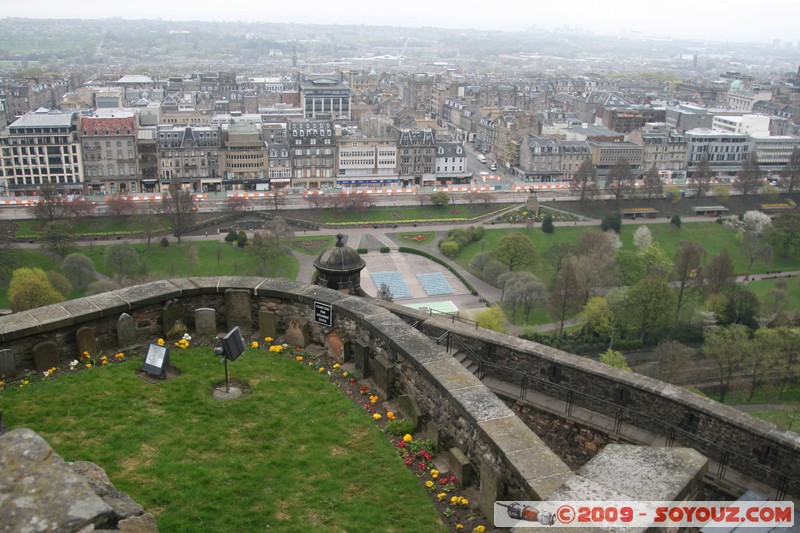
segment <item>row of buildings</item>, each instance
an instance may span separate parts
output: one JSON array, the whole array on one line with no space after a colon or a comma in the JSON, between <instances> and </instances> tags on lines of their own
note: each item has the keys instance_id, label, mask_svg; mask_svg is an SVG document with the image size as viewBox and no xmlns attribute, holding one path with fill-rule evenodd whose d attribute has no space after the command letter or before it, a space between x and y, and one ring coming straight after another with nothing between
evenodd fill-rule
<instances>
[{"instance_id":1,"label":"row of buildings","mask_svg":"<svg viewBox=\"0 0 800 533\"><path fill-rule=\"evenodd\" d=\"M537 80L469 79L449 70L439 74L380 75L373 70L267 78L244 77L226 71L155 80L145 75L124 76L113 81L85 83L79 90L66 92L62 83L38 84L38 90L19 94L49 94L34 103L59 103L60 113L43 108L19 114L25 107L18 98L0 98L10 123L0 133L0 188L5 195L32 195L42 183L53 183L66 192L108 194L157 191L175 181L196 192L297 187L308 189L402 187L469 183L474 176L467 166L465 147L468 143L515 176L529 182L569 181L586 158L591 158L601 178L622 157L640 174L655 166L665 182L685 179L706 155L717 178L724 181L735 176L752 153L765 172L780 172L800 143L800 73L768 84L737 73L725 73L709 92L689 83L670 87L658 81L629 84L594 76ZM692 98L689 102L668 99L677 91Z\"/></svg>"}]
</instances>

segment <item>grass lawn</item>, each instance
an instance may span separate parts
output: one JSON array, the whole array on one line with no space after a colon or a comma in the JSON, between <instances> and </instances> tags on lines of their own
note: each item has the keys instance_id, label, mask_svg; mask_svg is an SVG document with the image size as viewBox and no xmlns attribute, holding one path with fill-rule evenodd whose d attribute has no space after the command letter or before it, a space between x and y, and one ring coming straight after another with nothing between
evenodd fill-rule
<instances>
[{"instance_id":1,"label":"grass lawn","mask_svg":"<svg viewBox=\"0 0 800 533\"><path fill-rule=\"evenodd\" d=\"M503 210L508 204L460 204L446 206L392 207L380 207L361 210L344 210L336 211L327 209L319 212L320 220L325 223L409 223L413 221L442 220L470 220Z\"/></svg>"},{"instance_id":2,"label":"grass lawn","mask_svg":"<svg viewBox=\"0 0 800 533\"><path fill-rule=\"evenodd\" d=\"M133 244L134 248L147 266L149 274L157 278L166 278L192 276L242 275L263 275L276 278L295 279L299 268L297 261L292 255L286 254L268 265L267 269L262 268L257 258L244 249L221 241L187 241L180 244L172 239L168 247L161 247L156 240L148 247L145 243ZM91 259L97 271L112 277L114 273L106 267L104 255L107 245L94 245L90 247L81 247L80 251ZM198 260L194 265L186 260L188 248L196 248Z\"/></svg>"},{"instance_id":3,"label":"grass lawn","mask_svg":"<svg viewBox=\"0 0 800 533\"><path fill-rule=\"evenodd\" d=\"M775 424L780 427L787 429L796 433L800 433L800 406L790 409L761 411L749 411L749 414L755 417Z\"/></svg>"},{"instance_id":4,"label":"grass lawn","mask_svg":"<svg viewBox=\"0 0 800 533\"><path fill-rule=\"evenodd\" d=\"M339 390L325 374L287 357L251 348L230 366L231 378L245 382L245 397L231 402L212 399L212 388L224 385L224 368L208 347L171 351L171 364L182 371L177 378L151 385L134 376L142 359L86 370L24 387L11 387L0 394L4 421L10 428L27 427L39 432L66 461L92 460L106 470L112 482L157 517L159 530L172 532L319 531L446 531L429 496L415 475L405 467L394 448L370 416Z\"/></svg>"},{"instance_id":5,"label":"grass lawn","mask_svg":"<svg viewBox=\"0 0 800 533\"><path fill-rule=\"evenodd\" d=\"M758 296L764 310L773 310L776 304L774 297L769 293L778 283L778 279L769 279L767 280L752 281L747 283L747 287ZM782 306L786 309L800 309L800 279L796 278L781 278L782 282L785 282L786 286L785 291L788 297Z\"/></svg>"},{"instance_id":6,"label":"grass lawn","mask_svg":"<svg viewBox=\"0 0 800 533\"><path fill-rule=\"evenodd\" d=\"M124 234L131 231L136 231L135 225L136 221L136 217L88 217L75 222L75 235L107 234L112 234L117 233ZM16 235L38 235L41 224L38 220L18 220L19 228ZM161 222L161 228L167 228L170 226L168 220L160 218L157 219Z\"/></svg>"}]
</instances>

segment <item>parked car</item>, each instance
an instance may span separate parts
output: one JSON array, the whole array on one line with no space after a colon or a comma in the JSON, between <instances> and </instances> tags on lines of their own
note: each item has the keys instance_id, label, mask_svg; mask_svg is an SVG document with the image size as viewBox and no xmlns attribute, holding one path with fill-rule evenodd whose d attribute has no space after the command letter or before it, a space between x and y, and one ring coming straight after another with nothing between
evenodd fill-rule
<instances>
[{"instance_id":1,"label":"parked car","mask_svg":"<svg viewBox=\"0 0 800 533\"><path fill-rule=\"evenodd\" d=\"M488 168L492 171L496 171L497 169L497 165L495 163L491 163Z\"/></svg>"}]
</instances>

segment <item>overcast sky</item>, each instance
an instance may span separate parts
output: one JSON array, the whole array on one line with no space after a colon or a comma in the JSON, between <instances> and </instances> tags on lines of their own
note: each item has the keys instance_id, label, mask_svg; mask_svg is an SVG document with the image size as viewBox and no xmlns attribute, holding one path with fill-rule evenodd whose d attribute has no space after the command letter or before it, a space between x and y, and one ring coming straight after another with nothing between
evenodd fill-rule
<instances>
[{"instance_id":1,"label":"overcast sky","mask_svg":"<svg viewBox=\"0 0 800 533\"><path fill-rule=\"evenodd\" d=\"M92 18L119 17L127 19L160 18L167 20L252 21L409 26L423 26L517 30L535 27L553 29L568 26L606 35L634 34L658 37L694 38L714 40L771 42L775 39L796 44L800 41L800 0L658 0L493 0L456 2L451 0L302 0L296 3L249 0L193 0L138 0L131 2L96 2L78 3L67 0L3 0L0 15L10 17L45 18Z\"/></svg>"}]
</instances>

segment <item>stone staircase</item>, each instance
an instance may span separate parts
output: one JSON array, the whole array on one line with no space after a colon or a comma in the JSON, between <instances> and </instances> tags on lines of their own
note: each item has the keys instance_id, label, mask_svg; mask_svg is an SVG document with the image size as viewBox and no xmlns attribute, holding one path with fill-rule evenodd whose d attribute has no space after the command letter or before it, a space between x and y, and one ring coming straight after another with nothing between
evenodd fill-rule
<instances>
[{"instance_id":1,"label":"stone staircase","mask_svg":"<svg viewBox=\"0 0 800 533\"><path fill-rule=\"evenodd\" d=\"M469 371L474 375L480 379L479 372L480 366L468 357L467 354L462 351L456 351L452 356L460 363Z\"/></svg>"}]
</instances>

